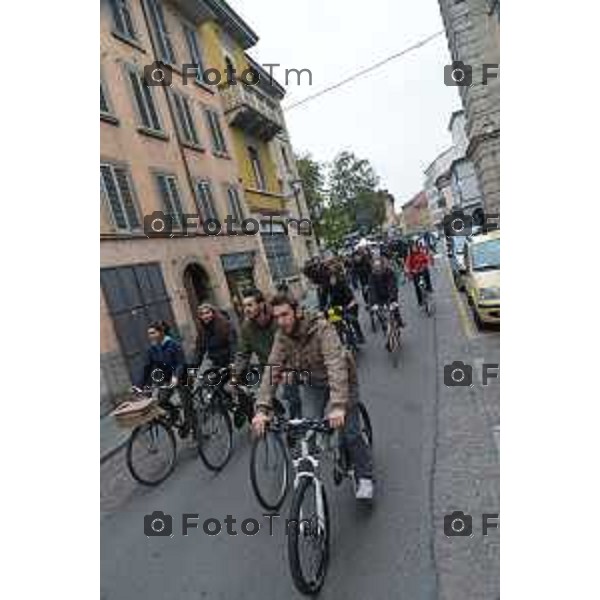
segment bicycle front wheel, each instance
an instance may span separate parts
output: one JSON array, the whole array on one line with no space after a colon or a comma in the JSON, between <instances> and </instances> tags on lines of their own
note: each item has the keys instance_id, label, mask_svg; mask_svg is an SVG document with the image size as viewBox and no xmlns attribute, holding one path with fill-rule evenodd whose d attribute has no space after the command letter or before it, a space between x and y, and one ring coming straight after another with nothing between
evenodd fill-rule
<instances>
[{"instance_id":1,"label":"bicycle front wheel","mask_svg":"<svg viewBox=\"0 0 600 600\"><path fill-rule=\"evenodd\" d=\"M233 436L231 418L227 410L221 404L213 403L199 410L197 420L197 446L199 455L207 468L213 471L220 471L227 463L231 455L233 443Z\"/></svg>"},{"instance_id":2,"label":"bicycle front wheel","mask_svg":"<svg viewBox=\"0 0 600 600\"><path fill-rule=\"evenodd\" d=\"M280 435L268 430L265 435L255 439L251 449L250 464L250 480L253 491L258 501L265 510L277 511L283 503L288 492L290 468L287 453Z\"/></svg>"},{"instance_id":3,"label":"bicycle front wheel","mask_svg":"<svg viewBox=\"0 0 600 600\"><path fill-rule=\"evenodd\" d=\"M290 515L287 527L288 545L288 555L291 573L294 584L301 593L311 595L317 594L324 584L329 560L330 528L327 499L324 486L313 477L303 476L295 490L290 511Z\"/></svg>"},{"instance_id":4,"label":"bicycle front wheel","mask_svg":"<svg viewBox=\"0 0 600 600\"><path fill-rule=\"evenodd\" d=\"M176 442L173 430L160 420L153 420L148 423L138 426L133 430L128 442L126 450L126 460L129 471L135 480L144 485L155 486L163 482L174 471L176 460Z\"/></svg>"}]
</instances>

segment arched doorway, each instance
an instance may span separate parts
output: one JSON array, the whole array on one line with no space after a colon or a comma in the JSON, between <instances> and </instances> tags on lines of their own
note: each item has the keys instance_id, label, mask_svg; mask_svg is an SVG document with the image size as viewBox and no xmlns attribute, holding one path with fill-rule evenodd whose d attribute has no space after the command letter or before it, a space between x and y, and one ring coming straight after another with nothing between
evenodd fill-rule
<instances>
[{"instance_id":1,"label":"arched doorway","mask_svg":"<svg viewBox=\"0 0 600 600\"><path fill-rule=\"evenodd\" d=\"M209 278L205 270L198 263L191 263L185 269L183 275L183 280L186 291L192 317L195 318L196 311L199 304L210 300L210 289Z\"/></svg>"}]
</instances>

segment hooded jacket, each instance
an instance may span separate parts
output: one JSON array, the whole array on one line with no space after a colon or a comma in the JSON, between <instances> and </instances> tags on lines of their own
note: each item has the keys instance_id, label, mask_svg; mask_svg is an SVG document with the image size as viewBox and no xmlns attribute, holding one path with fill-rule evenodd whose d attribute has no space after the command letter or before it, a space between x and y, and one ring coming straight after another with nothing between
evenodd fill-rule
<instances>
[{"instance_id":1,"label":"hooded jacket","mask_svg":"<svg viewBox=\"0 0 600 600\"><path fill-rule=\"evenodd\" d=\"M329 401L326 412L336 407L346 408L350 401L350 387L358 384L356 366L353 358L342 345L334 327L319 315L306 311L298 318L294 332L289 336L280 329L276 333L268 363L269 369L265 369L256 403L256 410L268 414L272 407L272 397L276 389L277 372L294 370L299 380L308 385L329 387Z\"/></svg>"}]
</instances>

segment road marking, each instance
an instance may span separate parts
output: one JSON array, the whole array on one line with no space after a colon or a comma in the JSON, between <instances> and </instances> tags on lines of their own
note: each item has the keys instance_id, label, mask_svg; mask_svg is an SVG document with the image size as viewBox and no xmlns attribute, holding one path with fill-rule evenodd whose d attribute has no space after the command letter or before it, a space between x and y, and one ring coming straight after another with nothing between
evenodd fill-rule
<instances>
[{"instance_id":1,"label":"road marking","mask_svg":"<svg viewBox=\"0 0 600 600\"><path fill-rule=\"evenodd\" d=\"M468 339L473 339L475 335L472 323L470 318L461 299L455 283L448 259L444 261L446 267L453 295L459 316L464 335Z\"/></svg>"}]
</instances>

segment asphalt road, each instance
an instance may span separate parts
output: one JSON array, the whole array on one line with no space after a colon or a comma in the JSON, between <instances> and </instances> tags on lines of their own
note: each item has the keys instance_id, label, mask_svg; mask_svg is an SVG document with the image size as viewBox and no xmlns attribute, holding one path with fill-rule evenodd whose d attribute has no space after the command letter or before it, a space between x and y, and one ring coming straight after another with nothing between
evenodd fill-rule
<instances>
[{"instance_id":1,"label":"asphalt road","mask_svg":"<svg viewBox=\"0 0 600 600\"><path fill-rule=\"evenodd\" d=\"M359 358L361 397L370 411L375 435L376 503L370 512L356 506L348 481L338 488L328 485L332 526L332 553L327 580L320 598L427 600L437 598L494 600L498 595L498 532L483 539L478 530L472 538L446 538L443 533L443 515L456 509L472 512L474 524L478 522L477 510L498 510L499 387L496 382L484 387L475 375L473 387L448 389L443 382L443 366L457 359L473 364L477 374L483 362L499 362L499 332L476 333L452 288L444 260L439 262L435 274L437 313L429 319L417 309L413 291L407 284L402 291L402 308L407 322L399 368L393 370L379 336L373 336L365 325L368 341ZM287 563L285 528L289 499L280 511L281 518L272 520L272 531L251 491L248 472L249 437L246 429L236 436L234 455L224 471L216 476L206 471L190 445L181 449L178 466L173 475L157 489L146 489L131 481L120 453L101 467L101 596L103 600L258 599L301 598L292 585ZM209 536L199 527L182 536L181 523L183 513L198 513L200 524L211 517L222 521L232 514L238 536L227 535L225 523L219 536ZM146 537L143 530L144 516L158 510L173 516L173 537ZM251 518L258 520L261 530L253 537L241 533L241 521Z\"/></svg>"}]
</instances>

